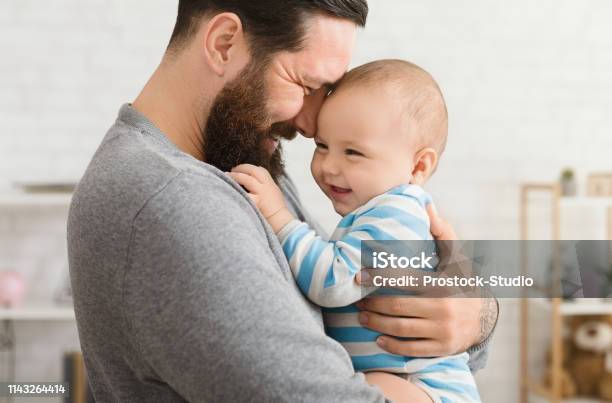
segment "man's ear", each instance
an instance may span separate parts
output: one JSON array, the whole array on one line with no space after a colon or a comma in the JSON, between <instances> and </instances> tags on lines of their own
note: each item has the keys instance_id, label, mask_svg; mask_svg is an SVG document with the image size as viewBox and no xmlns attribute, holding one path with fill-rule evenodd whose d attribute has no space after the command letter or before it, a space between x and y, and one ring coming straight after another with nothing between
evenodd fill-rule
<instances>
[{"instance_id":1,"label":"man's ear","mask_svg":"<svg viewBox=\"0 0 612 403\"><path fill-rule=\"evenodd\" d=\"M438 160L438 156L436 151L432 148L427 147L421 150L417 153L414 159L414 165L412 175L412 183L419 185L424 184L427 180L433 173L435 169Z\"/></svg>"},{"instance_id":2,"label":"man's ear","mask_svg":"<svg viewBox=\"0 0 612 403\"><path fill-rule=\"evenodd\" d=\"M241 48L246 49L245 42L245 38L241 21L237 14L225 12L216 15L207 22L203 38L204 44L204 55L206 62L214 73L220 76L225 74L230 64L237 55Z\"/></svg>"}]
</instances>

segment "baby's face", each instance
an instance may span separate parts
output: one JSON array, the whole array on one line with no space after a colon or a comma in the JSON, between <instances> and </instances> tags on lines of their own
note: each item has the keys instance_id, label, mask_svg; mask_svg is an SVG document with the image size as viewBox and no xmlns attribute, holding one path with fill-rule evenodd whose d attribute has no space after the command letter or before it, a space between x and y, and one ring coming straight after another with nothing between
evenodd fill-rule
<instances>
[{"instance_id":1,"label":"baby's face","mask_svg":"<svg viewBox=\"0 0 612 403\"><path fill-rule=\"evenodd\" d=\"M406 133L406 127L400 123L401 116L398 106L394 104L393 97L377 89L354 87L340 90L324 102L319 115L318 131L315 137L316 147L311 164L311 171L316 182L333 204L335 211L343 216L363 205L372 198L402 184L411 183L413 167L413 158L416 153L413 137Z\"/></svg>"}]
</instances>

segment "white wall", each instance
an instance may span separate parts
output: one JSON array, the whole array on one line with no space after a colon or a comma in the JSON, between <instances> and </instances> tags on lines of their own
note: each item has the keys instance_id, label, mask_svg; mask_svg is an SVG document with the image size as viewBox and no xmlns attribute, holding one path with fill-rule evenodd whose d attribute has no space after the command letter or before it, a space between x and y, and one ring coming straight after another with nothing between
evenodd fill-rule
<instances>
[{"instance_id":1,"label":"white wall","mask_svg":"<svg viewBox=\"0 0 612 403\"><path fill-rule=\"evenodd\" d=\"M49 178L53 179L78 178L107 128L111 125L121 104L133 100L160 59L172 29L176 6L175 1L162 0L134 1L110 0L51 0L47 1L27 0L5 0L0 3L0 148L0 180Z\"/></svg>"},{"instance_id":2,"label":"white wall","mask_svg":"<svg viewBox=\"0 0 612 403\"><path fill-rule=\"evenodd\" d=\"M612 24L612 3L605 0L551 0L503 2L499 0L370 0L371 13L367 29L361 32L353 65L379 58L404 58L423 66L435 76L445 93L450 113L450 133L448 146L437 174L428 186L442 212L466 239L518 237L518 186L521 181L553 181L564 166L575 167L580 178L595 170L611 170L612 128ZM159 61L171 31L177 1L73 0L3 0L0 4L0 187L16 180L78 178L107 128L112 124L120 105L133 99ZM47 211L50 217L35 219L16 211L0 217L0 264L16 265L40 285L44 278L61 278L64 258L62 212ZM507 302L508 310L503 312L488 370L479 375L484 396L494 396L497 403L516 401L516 312L512 302ZM22 357L30 358L35 350L37 359L26 361L48 363L21 367L20 374L49 379L60 376L53 364L56 350L40 348L41 343L63 344L72 329L58 323L49 330L33 323L20 330L29 337L22 341ZM312 142L300 139L286 146L289 171L298 182L304 199L329 230L335 225L335 215L310 178L308 165L312 149ZM491 388L505 381L509 386L505 398ZM28 221L51 222L33 229Z\"/></svg>"}]
</instances>

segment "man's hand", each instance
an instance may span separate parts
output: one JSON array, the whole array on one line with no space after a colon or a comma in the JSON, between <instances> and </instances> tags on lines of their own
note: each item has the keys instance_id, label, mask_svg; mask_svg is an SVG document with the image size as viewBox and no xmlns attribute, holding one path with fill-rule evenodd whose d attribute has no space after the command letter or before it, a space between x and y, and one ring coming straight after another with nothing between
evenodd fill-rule
<instances>
[{"instance_id":1,"label":"man's hand","mask_svg":"<svg viewBox=\"0 0 612 403\"><path fill-rule=\"evenodd\" d=\"M271 175L265 168L249 164L243 164L235 167L227 174L249 192L249 196L276 233L282 229L293 218L286 206L283 193L274 181Z\"/></svg>"},{"instance_id":2,"label":"man's hand","mask_svg":"<svg viewBox=\"0 0 612 403\"><path fill-rule=\"evenodd\" d=\"M476 298L434 298L373 297L364 299L357 304L362 311L359 317L361 325L386 335L378 338L377 343L384 349L392 353L401 355L423 357L450 355L465 351L471 346L480 342L482 338L480 318L484 300ZM395 337L415 337L421 340L400 340Z\"/></svg>"},{"instance_id":3,"label":"man's hand","mask_svg":"<svg viewBox=\"0 0 612 403\"><path fill-rule=\"evenodd\" d=\"M493 298L428 298L372 297L356 303L361 310L360 321L363 326L385 334L376 340L380 347L394 354L422 357L449 355L464 351L485 340L494 328L497 318L497 304ZM431 227L431 232L437 240L456 240L457 237L451 225L438 216L433 205L428 205ZM399 337L419 338L419 340L400 340ZM357 276L357 281L361 280L361 276Z\"/></svg>"},{"instance_id":4,"label":"man's hand","mask_svg":"<svg viewBox=\"0 0 612 403\"><path fill-rule=\"evenodd\" d=\"M450 241L459 240L452 226L438 215L434 205L430 203L427 206L427 210L430 220L430 231L436 240L443 241Z\"/></svg>"}]
</instances>

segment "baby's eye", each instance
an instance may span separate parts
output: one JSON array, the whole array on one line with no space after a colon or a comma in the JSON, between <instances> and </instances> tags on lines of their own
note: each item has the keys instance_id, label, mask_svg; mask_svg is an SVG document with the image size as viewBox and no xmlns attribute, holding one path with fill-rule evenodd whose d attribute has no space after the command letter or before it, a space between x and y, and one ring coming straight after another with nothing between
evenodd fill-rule
<instances>
[{"instance_id":1,"label":"baby's eye","mask_svg":"<svg viewBox=\"0 0 612 403\"><path fill-rule=\"evenodd\" d=\"M317 148L321 150L327 150L327 148L328 148L326 144L319 142L315 142Z\"/></svg>"},{"instance_id":2,"label":"baby's eye","mask_svg":"<svg viewBox=\"0 0 612 403\"><path fill-rule=\"evenodd\" d=\"M346 155L353 156L365 156L362 153L353 149L346 149L345 152Z\"/></svg>"}]
</instances>

